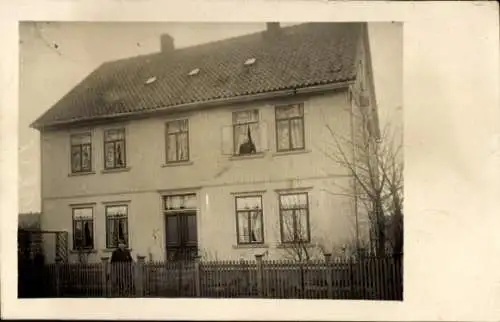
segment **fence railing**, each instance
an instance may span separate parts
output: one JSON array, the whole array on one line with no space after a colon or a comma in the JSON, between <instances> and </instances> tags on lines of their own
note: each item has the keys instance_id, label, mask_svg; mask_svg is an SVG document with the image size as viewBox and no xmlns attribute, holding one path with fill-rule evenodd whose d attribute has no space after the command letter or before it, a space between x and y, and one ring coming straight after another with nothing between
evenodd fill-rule
<instances>
[{"instance_id":1,"label":"fence railing","mask_svg":"<svg viewBox=\"0 0 500 322\"><path fill-rule=\"evenodd\" d=\"M391 257L384 258L370 257L359 259L332 259L329 255L323 260L315 260L301 263L290 261L264 261L260 255L251 261L215 261L209 262L196 260L191 262L145 262L144 257L138 256L137 261L130 263L108 263L108 259L96 264L73 264L61 263L46 265L44 275L49 297L191 297L214 298L272 298L333 299L402 300L402 259Z\"/></svg>"}]
</instances>

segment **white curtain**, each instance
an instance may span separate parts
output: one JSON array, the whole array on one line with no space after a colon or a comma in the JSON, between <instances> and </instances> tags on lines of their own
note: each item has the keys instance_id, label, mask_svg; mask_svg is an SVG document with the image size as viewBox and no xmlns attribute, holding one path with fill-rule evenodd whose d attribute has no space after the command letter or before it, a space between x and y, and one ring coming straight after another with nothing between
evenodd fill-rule
<instances>
[{"instance_id":1,"label":"white curtain","mask_svg":"<svg viewBox=\"0 0 500 322\"><path fill-rule=\"evenodd\" d=\"M182 160L187 160L188 158L188 137L187 133L180 133L178 137L178 151L179 161Z\"/></svg>"},{"instance_id":2,"label":"white curtain","mask_svg":"<svg viewBox=\"0 0 500 322\"><path fill-rule=\"evenodd\" d=\"M260 211L253 211L251 212L250 213L251 218L252 240L250 241L257 242L261 242L262 240L262 216L260 215Z\"/></svg>"},{"instance_id":3,"label":"white curtain","mask_svg":"<svg viewBox=\"0 0 500 322\"><path fill-rule=\"evenodd\" d=\"M238 215L239 239L240 242L243 243L249 242L250 238L249 237L250 234L248 224L248 212L240 212Z\"/></svg>"},{"instance_id":4,"label":"white curtain","mask_svg":"<svg viewBox=\"0 0 500 322\"><path fill-rule=\"evenodd\" d=\"M289 124L287 120L283 121L279 121L277 124L278 130L278 146L279 150L286 150L290 149L289 128Z\"/></svg>"},{"instance_id":5,"label":"white curtain","mask_svg":"<svg viewBox=\"0 0 500 322\"><path fill-rule=\"evenodd\" d=\"M90 170L90 164L91 146L89 145L84 145L82 148L82 168Z\"/></svg>"},{"instance_id":6,"label":"white curtain","mask_svg":"<svg viewBox=\"0 0 500 322\"><path fill-rule=\"evenodd\" d=\"M290 121L291 133L291 137L292 141L291 144L291 148L300 148L304 147L303 136L303 120L301 119L295 119Z\"/></svg>"},{"instance_id":7,"label":"white curtain","mask_svg":"<svg viewBox=\"0 0 500 322\"><path fill-rule=\"evenodd\" d=\"M168 140L167 145L167 160L170 161L176 161L177 156L176 153L177 146L176 145L176 136L174 135L168 135L167 140Z\"/></svg>"},{"instance_id":8,"label":"white curtain","mask_svg":"<svg viewBox=\"0 0 500 322\"><path fill-rule=\"evenodd\" d=\"M106 166L107 168L111 168L114 167L115 153L114 155L113 143L107 143L106 146Z\"/></svg>"},{"instance_id":9,"label":"white curtain","mask_svg":"<svg viewBox=\"0 0 500 322\"><path fill-rule=\"evenodd\" d=\"M294 230L293 215L293 211L282 211L281 213L282 227L282 236L283 242L290 242L294 240Z\"/></svg>"},{"instance_id":10,"label":"white curtain","mask_svg":"<svg viewBox=\"0 0 500 322\"><path fill-rule=\"evenodd\" d=\"M76 147L72 147L72 167L73 171L80 171L81 169L81 155L80 146L74 146Z\"/></svg>"}]
</instances>

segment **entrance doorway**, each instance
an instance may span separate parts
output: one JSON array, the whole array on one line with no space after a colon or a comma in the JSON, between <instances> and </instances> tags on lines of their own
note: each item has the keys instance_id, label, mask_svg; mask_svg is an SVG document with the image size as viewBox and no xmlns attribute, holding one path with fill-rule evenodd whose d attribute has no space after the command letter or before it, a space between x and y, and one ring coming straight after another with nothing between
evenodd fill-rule
<instances>
[{"instance_id":1,"label":"entrance doorway","mask_svg":"<svg viewBox=\"0 0 500 322\"><path fill-rule=\"evenodd\" d=\"M164 201L166 256L167 261L184 261L194 260L198 253L197 226L196 194L189 194L187 195L164 196Z\"/></svg>"}]
</instances>

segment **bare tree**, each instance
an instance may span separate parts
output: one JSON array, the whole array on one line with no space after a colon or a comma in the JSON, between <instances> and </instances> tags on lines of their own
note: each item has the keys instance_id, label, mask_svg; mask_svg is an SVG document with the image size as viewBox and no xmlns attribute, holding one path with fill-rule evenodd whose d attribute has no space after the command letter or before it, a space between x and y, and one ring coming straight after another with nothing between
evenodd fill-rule
<instances>
[{"instance_id":1,"label":"bare tree","mask_svg":"<svg viewBox=\"0 0 500 322\"><path fill-rule=\"evenodd\" d=\"M282 238L284 255L285 259L301 263L310 261L313 258L320 253L323 253L323 244L317 240L311 240L311 230L314 230L306 220L296 213L289 216L281 216L281 234Z\"/></svg>"},{"instance_id":2,"label":"bare tree","mask_svg":"<svg viewBox=\"0 0 500 322\"><path fill-rule=\"evenodd\" d=\"M386 247L390 247L393 253L401 254L403 249L403 168L401 144L397 142L397 138L391 130L390 124L385 127L383 131L379 130L377 117L369 106L364 106L350 111L352 132L348 137L345 133L337 133L328 123L326 126L332 137L332 142L325 154L338 165L347 170L348 174L352 179L352 183L346 193L354 197L358 205L365 209L368 214L372 239L372 251L381 256L386 255Z\"/></svg>"}]
</instances>

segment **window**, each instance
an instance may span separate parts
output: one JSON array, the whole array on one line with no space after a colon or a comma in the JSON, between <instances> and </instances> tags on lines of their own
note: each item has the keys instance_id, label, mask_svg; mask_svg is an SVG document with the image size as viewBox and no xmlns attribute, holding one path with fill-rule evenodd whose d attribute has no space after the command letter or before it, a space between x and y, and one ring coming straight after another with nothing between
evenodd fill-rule
<instances>
[{"instance_id":1,"label":"window","mask_svg":"<svg viewBox=\"0 0 500 322\"><path fill-rule=\"evenodd\" d=\"M262 243L264 242L263 231L263 223L262 200L262 196L247 196L243 197L236 197L236 210L237 232L238 244L247 244Z\"/></svg>"},{"instance_id":2,"label":"window","mask_svg":"<svg viewBox=\"0 0 500 322\"><path fill-rule=\"evenodd\" d=\"M86 208L73 208L73 250L90 250L94 248L93 239L93 208L90 207Z\"/></svg>"},{"instance_id":3,"label":"window","mask_svg":"<svg viewBox=\"0 0 500 322\"><path fill-rule=\"evenodd\" d=\"M294 105L280 106L276 107L276 125L277 147L277 152L285 151L300 150L305 148L304 139L304 121L303 106L299 104Z\"/></svg>"},{"instance_id":4,"label":"window","mask_svg":"<svg viewBox=\"0 0 500 322\"><path fill-rule=\"evenodd\" d=\"M258 110L253 110L249 111L233 112L233 131L234 155L244 155L256 153L261 151L260 141L259 114Z\"/></svg>"},{"instance_id":5,"label":"window","mask_svg":"<svg viewBox=\"0 0 500 322\"><path fill-rule=\"evenodd\" d=\"M124 168L126 167L125 138L125 129L115 129L111 130L107 130L104 132L105 160L105 169L111 169Z\"/></svg>"},{"instance_id":6,"label":"window","mask_svg":"<svg viewBox=\"0 0 500 322\"><path fill-rule=\"evenodd\" d=\"M166 124L166 155L167 162L172 162L189 161L189 139L188 120L186 119L184 120L171 121Z\"/></svg>"},{"instance_id":7,"label":"window","mask_svg":"<svg viewBox=\"0 0 500 322\"><path fill-rule=\"evenodd\" d=\"M71 135L71 169L72 173L89 172L92 170L92 165L91 158L92 154L91 147L92 147L91 140L91 133L85 133L83 134L77 134Z\"/></svg>"},{"instance_id":8,"label":"window","mask_svg":"<svg viewBox=\"0 0 500 322\"><path fill-rule=\"evenodd\" d=\"M283 243L310 242L309 214L308 199L308 193L298 193L296 194L284 194L279 196L281 231L281 238Z\"/></svg>"},{"instance_id":9,"label":"window","mask_svg":"<svg viewBox=\"0 0 500 322\"><path fill-rule=\"evenodd\" d=\"M106 206L105 210L106 214L106 247L110 249L118 247L119 242L123 242L127 247L129 246L128 225L128 205L118 205L116 206Z\"/></svg>"}]
</instances>

